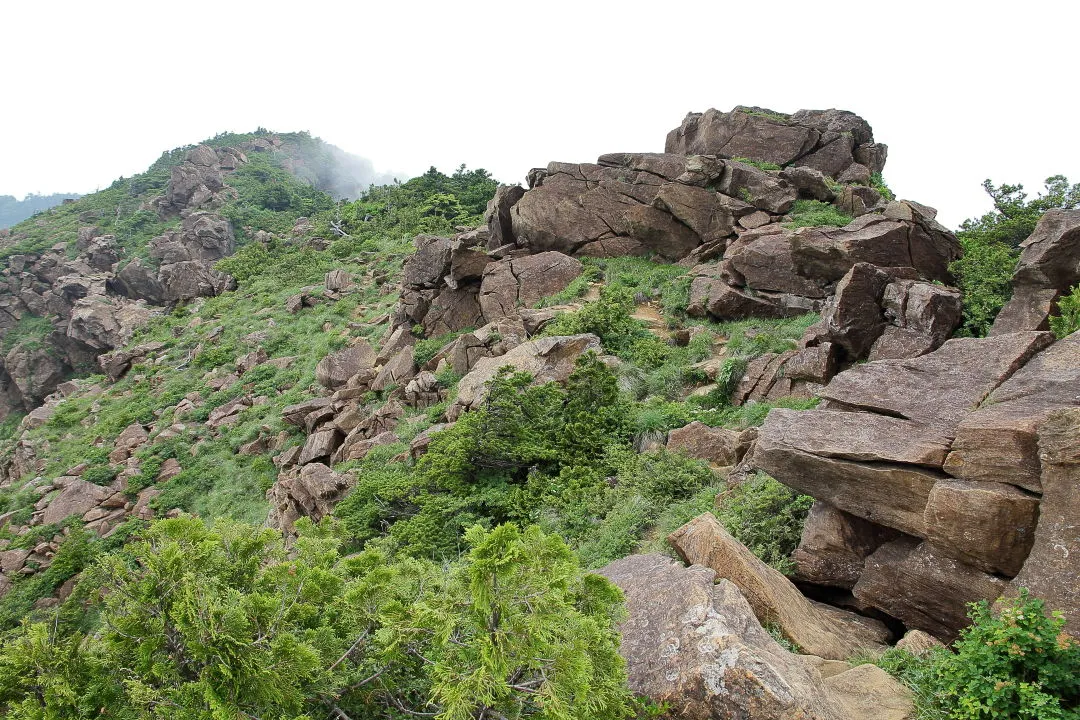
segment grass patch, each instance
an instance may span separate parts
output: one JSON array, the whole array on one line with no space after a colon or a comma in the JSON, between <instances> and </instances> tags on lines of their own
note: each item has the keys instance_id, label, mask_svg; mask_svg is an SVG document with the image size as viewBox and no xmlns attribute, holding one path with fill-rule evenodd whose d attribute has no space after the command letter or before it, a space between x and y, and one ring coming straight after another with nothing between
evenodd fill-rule
<instances>
[{"instance_id":1,"label":"grass patch","mask_svg":"<svg viewBox=\"0 0 1080 720\"><path fill-rule=\"evenodd\" d=\"M804 227L822 227L826 226L843 227L853 221L853 217L839 210L836 206L819 201L802 199L797 201L790 213L792 220L784 225L788 228L793 229Z\"/></svg>"}]
</instances>

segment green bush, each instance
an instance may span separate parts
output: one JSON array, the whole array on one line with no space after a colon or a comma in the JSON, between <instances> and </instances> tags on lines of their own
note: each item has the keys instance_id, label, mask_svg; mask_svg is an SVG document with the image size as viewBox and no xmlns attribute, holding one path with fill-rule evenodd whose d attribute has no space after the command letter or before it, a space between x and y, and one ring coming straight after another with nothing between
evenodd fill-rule
<instances>
[{"instance_id":1,"label":"green bush","mask_svg":"<svg viewBox=\"0 0 1080 720\"><path fill-rule=\"evenodd\" d=\"M805 520L813 501L811 497L798 494L764 473L760 472L720 497L716 516L729 532L762 560L782 572L789 573L793 568L791 557L800 540Z\"/></svg>"},{"instance_id":2,"label":"green bush","mask_svg":"<svg viewBox=\"0 0 1080 720\"><path fill-rule=\"evenodd\" d=\"M895 200L895 195L885 183L881 173L880 172L872 174L870 182L871 187L877 191L882 197L886 201L890 202Z\"/></svg>"},{"instance_id":3,"label":"green bush","mask_svg":"<svg viewBox=\"0 0 1080 720\"><path fill-rule=\"evenodd\" d=\"M964 336L981 337L987 335L997 314L1012 295L1011 278L1019 254L1005 243L961 231L958 235L963 254L961 258L951 263L949 269L962 293L962 324L957 334Z\"/></svg>"},{"instance_id":4,"label":"green bush","mask_svg":"<svg viewBox=\"0 0 1080 720\"><path fill-rule=\"evenodd\" d=\"M918 720L1002 720L1006 719L1049 720L1077 720L1080 716L1080 644L1063 630L1065 621L1060 613L1047 613L1043 602L1022 588L1016 597L999 600L994 609L984 601L970 605L971 625L962 631L954 645L955 653L942 647L920 657L894 648L870 660L905 683L913 692Z\"/></svg>"},{"instance_id":5,"label":"green bush","mask_svg":"<svg viewBox=\"0 0 1080 720\"><path fill-rule=\"evenodd\" d=\"M86 469L81 476L83 480L98 485L107 485L113 481L119 473L119 469L110 465L96 465Z\"/></svg>"},{"instance_id":6,"label":"green bush","mask_svg":"<svg viewBox=\"0 0 1080 720\"><path fill-rule=\"evenodd\" d=\"M1062 338L1080 329L1080 284L1071 289L1070 293L1059 300L1058 307L1058 314L1049 318L1050 326L1056 337Z\"/></svg>"},{"instance_id":7,"label":"green bush","mask_svg":"<svg viewBox=\"0 0 1080 720\"><path fill-rule=\"evenodd\" d=\"M936 667L935 678L940 703L955 720L992 720L998 718L1027 718L1043 720L1080 718L1080 643L1063 633L1065 621L1060 612L1047 616L1043 602L1030 596L1023 588L1017 598L1002 600L995 615L985 601L971 605L972 625L963 631L955 644L956 654L942 657Z\"/></svg>"}]
</instances>

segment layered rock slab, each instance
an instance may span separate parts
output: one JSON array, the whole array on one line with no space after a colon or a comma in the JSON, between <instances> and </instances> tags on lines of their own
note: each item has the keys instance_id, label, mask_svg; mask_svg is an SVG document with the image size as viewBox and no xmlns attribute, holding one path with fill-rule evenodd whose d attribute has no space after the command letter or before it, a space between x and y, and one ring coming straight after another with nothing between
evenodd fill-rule
<instances>
[{"instance_id":1,"label":"layered rock slab","mask_svg":"<svg viewBox=\"0 0 1080 720\"><path fill-rule=\"evenodd\" d=\"M726 531L711 513L705 513L678 529L667 538L669 542L687 563L712 568L719 577L733 582L746 598L759 621L766 625L775 625L792 641L809 654L832 660L843 660L864 651L883 651L890 632L880 622L842 610L810 601L783 575L760 560Z\"/></svg>"}]
</instances>

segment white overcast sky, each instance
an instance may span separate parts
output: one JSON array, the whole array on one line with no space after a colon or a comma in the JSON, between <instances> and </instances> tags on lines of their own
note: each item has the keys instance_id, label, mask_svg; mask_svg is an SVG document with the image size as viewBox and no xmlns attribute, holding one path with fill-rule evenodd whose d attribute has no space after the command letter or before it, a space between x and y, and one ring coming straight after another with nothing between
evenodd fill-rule
<instances>
[{"instance_id":1,"label":"white overcast sky","mask_svg":"<svg viewBox=\"0 0 1080 720\"><path fill-rule=\"evenodd\" d=\"M758 0L695 2L556 0L484 2L235 2L231 0L163 2L4 0L0 3L0 194L87 192L143 170L165 150L227 131L306 130L350 152L372 159L377 170L416 175L433 165L448 173L461 163L488 169L504 182L521 182L527 169L555 160L588 163L604 152L662 151L665 135L687 112L754 104L780 111L836 107L862 114L890 149L885 179L898 194L936 207L947 226L990 209L980 181L1023 182L1033 196L1045 177L1058 172L1080 182L1080 97L1076 49L1080 4L1073 1L793 2Z\"/></svg>"}]
</instances>

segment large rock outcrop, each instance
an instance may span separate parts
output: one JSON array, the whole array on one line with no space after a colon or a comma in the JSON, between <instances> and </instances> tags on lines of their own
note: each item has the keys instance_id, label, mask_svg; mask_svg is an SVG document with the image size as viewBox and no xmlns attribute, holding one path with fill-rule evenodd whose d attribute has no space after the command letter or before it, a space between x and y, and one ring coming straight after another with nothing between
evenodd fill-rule
<instances>
[{"instance_id":1,"label":"large rock outcrop","mask_svg":"<svg viewBox=\"0 0 1080 720\"><path fill-rule=\"evenodd\" d=\"M714 155L724 158L743 158L785 166L804 166L818 170L834 179L867 177L882 170L887 156L887 146L875 143L870 125L855 113L839 110L802 110L790 115L755 107L739 106L727 113L711 109L703 113L689 113L680 126L668 134L664 149L669 153Z\"/></svg>"},{"instance_id":2,"label":"large rock outcrop","mask_svg":"<svg viewBox=\"0 0 1080 720\"><path fill-rule=\"evenodd\" d=\"M1080 209L1067 210L1052 209L1044 213L1031 236L1021 243L1023 250L1012 279L1013 291L1012 297L996 318L990 334L994 335L1024 330L1044 330L1049 328L1049 317L1055 309L1059 298L1080 282Z\"/></svg>"},{"instance_id":3,"label":"large rock outcrop","mask_svg":"<svg viewBox=\"0 0 1080 720\"><path fill-rule=\"evenodd\" d=\"M1067 424L1062 418L1080 408L1080 332L1056 342L1048 332L1019 332L982 339L954 339L918 359L872 361L839 374L820 393L826 402L814 411L773 410L760 431L752 462L777 479L822 501L821 520L809 523L796 557L803 580L852 590L859 603L881 610L912 626L949 639L966 623L965 604L978 599L993 599L1006 589L1007 580L1032 567L1032 576L1049 577L1033 568L1052 565L1061 545L1061 501L1067 468ZM1063 611L1078 610L1075 597L1059 591L1056 597ZM1056 486L1052 505L1045 486L1048 481Z\"/></svg>"},{"instance_id":4,"label":"large rock outcrop","mask_svg":"<svg viewBox=\"0 0 1080 720\"><path fill-rule=\"evenodd\" d=\"M61 242L43 252L8 256L0 269L0 336L40 318L48 318L53 331L34 339L35 350L14 348L0 368L0 418L14 410L31 411L69 375L93 366L99 356L122 347L149 319L155 306L219 294L236 286L232 278L214 269L212 264L235 251L232 224L222 216L199 208L216 208L236 193L224 183L228 173L247 161L242 150L199 146L187 152L184 160L174 168L165 195L151 203L166 217L181 216L177 227L150 241L148 259L124 259L124 250L113 235L101 234L94 225L81 226L69 242ZM69 244L76 256L69 257Z\"/></svg>"},{"instance_id":5,"label":"large rock outcrop","mask_svg":"<svg viewBox=\"0 0 1080 720\"><path fill-rule=\"evenodd\" d=\"M629 616L620 629L622 637L620 652L626 660L630 690L667 705L675 716L692 720L738 719L773 720L849 720L853 718L886 718L898 720L908 717L912 706L908 692L879 669L858 668L837 673L821 658L792 654L780 646L760 625L749 604L733 583L716 577L714 570L696 565L687 568L662 555L634 555L615 562L598 571L623 591Z\"/></svg>"}]
</instances>

